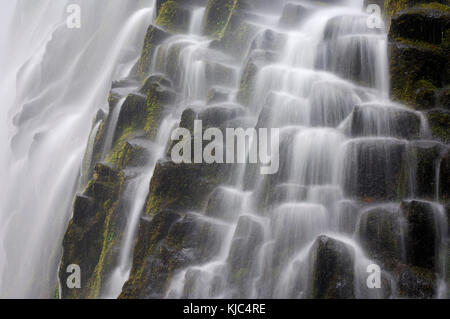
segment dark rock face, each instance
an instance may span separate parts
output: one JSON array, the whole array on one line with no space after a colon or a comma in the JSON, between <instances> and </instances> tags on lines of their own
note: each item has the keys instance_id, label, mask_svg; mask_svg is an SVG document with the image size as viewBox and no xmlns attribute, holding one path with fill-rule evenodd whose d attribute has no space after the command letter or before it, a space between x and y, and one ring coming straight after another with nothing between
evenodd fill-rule
<instances>
[{"instance_id":1,"label":"dark rock face","mask_svg":"<svg viewBox=\"0 0 450 319\"><path fill-rule=\"evenodd\" d=\"M409 147L409 153L415 160L415 165L414 169L415 173L414 194L416 198L424 198L432 200L436 199L437 182L438 184L437 175L437 169L441 158L441 154L444 148L442 144L438 142L413 142Z\"/></svg>"},{"instance_id":2,"label":"dark rock face","mask_svg":"<svg viewBox=\"0 0 450 319\"><path fill-rule=\"evenodd\" d=\"M436 219L433 208L430 203L414 201L405 202L401 203L401 209L405 215L407 227L406 238L407 263L413 266L432 270L436 270L438 266L437 263L438 261L439 247L441 239L441 235L436 222Z\"/></svg>"},{"instance_id":3,"label":"dark rock face","mask_svg":"<svg viewBox=\"0 0 450 319\"><path fill-rule=\"evenodd\" d=\"M163 40L164 40L170 36L170 34L155 26L151 25L148 29L145 37L144 44L140 60L139 60L137 69L137 73L142 79L149 72L150 64L156 49L157 45L161 44Z\"/></svg>"},{"instance_id":4,"label":"dark rock face","mask_svg":"<svg viewBox=\"0 0 450 319\"><path fill-rule=\"evenodd\" d=\"M120 298L162 298L166 292L171 277L178 270L194 262L202 262L215 255L220 244L220 235L223 231L219 225L210 223L192 214L181 214L170 211L162 211L149 220L144 218L140 225L137 244L135 248L132 275L125 285Z\"/></svg>"},{"instance_id":5,"label":"dark rock face","mask_svg":"<svg viewBox=\"0 0 450 319\"><path fill-rule=\"evenodd\" d=\"M403 266L400 271L399 280L399 293L400 297L423 299L428 299L432 298L436 296L437 288L436 280L437 280L435 273L431 271L425 269L414 267Z\"/></svg>"},{"instance_id":6,"label":"dark rock face","mask_svg":"<svg viewBox=\"0 0 450 319\"><path fill-rule=\"evenodd\" d=\"M450 129L449 131L450 123L450 111L446 110L435 109L427 112L426 114L430 128L432 136L437 139L443 142L448 143L450 142Z\"/></svg>"},{"instance_id":7,"label":"dark rock face","mask_svg":"<svg viewBox=\"0 0 450 319\"><path fill-rule=\"evenodd\" d=\"M172 0L168 0L163 3L159 9L158 16L155 23L159 26L171 32L185 32L188 28L189 23L190 19L190 13L188 9L184 8L180 1Z\"/></svg>"},{"instance_id":8,"label":"dark rock face","mask_svg":"<svg viewBox=\"0 0 450 319\"><path fill-rule=\"evenodd\" d=\"M392 211L381 207L382 208L374 208L364 213L361 217L359 228L359 232L363 247L369 254L374 259L383 263L384 267L391 268L396 260L401 260L401 250L402 245L400 217L397 210Z\"/></svg>"},{"instance_id":9,"label":"dark rock face","mask_svg":"<svg viewBox=\"0 0 450 319\"><path fill-rule=\"evenodd\" d=\"M439 188L439 198L443 201L447 203L450 203L450 150L447 150L444 154L441 160L440 166L440 170L439 174L440 178L439 183L440 183Z\"/></svg>"},{"instance_id":10,"label":"dark rock face","mask_svg":"<svg viewBox=\"0 0 450 319\"><path fill-rule=\"evenodd\" d=\"M346 172L348 173L345 184L345 190L348 195L353 196L357 196L365 201L380 200L394 200L406 192L407 178L407 169L405 161L406 149L406 144L400 141L392 140L374 140L368 139L349 144L346 157L348 161Z\"/></svg>"},{"instance_id":11,"label":"dark rock face","mask_svg":"<svg viewBox=\"0 0 450 319\"><path fill-rule=\"evenodd\" d=\"M254 50L250 55L247 62L240 82L240 86L237 98L240 103L247 106L251 103L252 99L252 95L254 84L257 74L261 67L265 65L268 61L273 61L275 57L273 53L268 51L260 50Z\"/></svg>"},{"instance_id":12,"label":"dark rock face","mask_svg":"<svg viewBox=\"0 0 450 319\"><path fill-rule=\"evenodd\" d=\"M391 47L390 65L391 71L392 93L394 98L406 102L412 103L419 108L424 108L416 102L416 96L420 93L419 89L424 89L438 87L442 86L447 77L446 70L447 59L443 56L439 50L435 50L432 46L422 45L417 46L406 41L393 43Z\"/></svg>"},{"instance_id":13,"label":"dark rock face","mask_svg":"<svg viewBox=\"0 0 450 319\"><path fill-rule=\"evenodd\" d=\"M285 28L292 29L294 29L300 26L304 17L309 13L309 10L305 7L299 4L292 3L288 3L284 6L282 15L279 21L279 25Z\"/></svg>"},{"instance_id":14,"label":"dark rock face","mask_svg":"<svg viewBox=\"0 0 450 319\"><path fill-rule=\"evenodd\" d=\"M236 293L237 296L246 295L246 293L250 288L248 285L254 274L249 273L249 269L252 269L252 265L257 260L258 248L262 244L264 236L264 231L262 225L260 224L251 217L247 216L241 216L239 219L233 240L228 259L230 266L231 281L238 286L239 292Z\"/></svg>"},{"instance_id":15,"label":"dark rock face","mask_svg":"<svg viewBox=\"0 0 450 319\"><path fill-rule=\"evenodd\" d=\"M324 236L320 236L315 243L312 252L311 260L313 260L312 273L312 298L327 299L345 299L354 298L354 293L353 252L343 243L334 239Z\"/></svg>"},{"instance_id":16,"label":"dark rock face","mask_svg":"<svg viewBox=\"0 0 450 319\"><path fill-rule=\"evenodd\" d=\"M431 8L412 8L401 11L401 13L393 17L391 27L390 34L399 37L419 41L424 41L432 44L439 45L444 41L443 36L450 28L450 14L444 11Z\"/></svg>"},{"instance_id":17,"label":"dark rock face","mask_svg":"<svg viewBox=\"0 0 450 319\"><path fill-rule=\"evenodd\" d=\"M187 164L175 164L171 162L160 162L156 168L150 186L150 192L146 207L146 215L152 215L163 209L182 210L198 210L206 205L207 198L214 188L219 180L224 177L224 170L227 165ZM202 192L197 191L201 188Z\"/></svg>"},{"instance_id":18,"label":"dark rock face","mask_svg":"<svg viewBox=\"0 0 450 319\"><path fill-rule=\"evenodd\" d=\"M351 117L351 132L352 136L370 136L384 134L389 134L389 136L405 139L414 139L419 137L421 132L421 121L420 116L416 113L407 109L389 107L385 106L371 105L365 105L363 106L356 106L353 111ZM382 131L379 127L383 127Z\"/></svg>"},{"instance_id":19,"label":"dark rock face","mask_svg":"<svg viewBox=\"0 0 450 319\"><path fill-rule=\"evenodd\" d=\"M212 37L221 38L224 32L227 27L232 15L238 4L238 0L209 0L205 14L204 23L204 34Z\"/></svg>"},{"instance_id":20,"label":"dark rock face","mask_svg":"<svg viewBox=\"0 0 450 319\"><path fill-rule=\"evenodd\" d=\"M392 19L389 35L391 43L390 61L392 92L393 97L398 100L409 104L418 109L429 109L435 107L438 102L436 98L440 88L445 87L449 80L449 60L450 12L447 6L435 2L431 4L421 4L416 7L400 11L398 8L393 8L392 13L399 12ZM415 1L407 1L413 6ZM387 7L392 6L388 3Z\"/></svg>"},{"instance_id":21,"label":"dark rock face","mask_svg":"<svg viewBox=\"0 0 450 319\"><path fill-rule=\"evenodd\" d=\"M121 223L120 216L113 213L118 209L119 194L123 183L123 177L121 173L105 165L97 164L95 168L94 178L87 188L84 194L76 197L74 204L73 218L68 227L63 243L63 253L59 275L61 282L62 298L97 298L101 288L101 282L104 277L104 272L108 270L108 266L103 268L103 264L110 265L113 257L112 250L120 230ZM81 283L81 289L68 289L65 283L70 274L66 272L67 266L71 264L78 264L82 270Z\"/></svg>"},{"instance_id":22,"label":"dark rock face","mask_svg":"<svg viewBox=\"0 0 450 319\"><path fill-rule=\"evenodd\" d=\"M137 128L143 128L145 124L145 121L147 109L146 100L146 96L141 95L137 94L129 94L126 98L122 106L119 116L115 133L115 136L113 140L113 145L121 137L125 129L131 126L135 126Z\"/></svg>"}]
</instances>

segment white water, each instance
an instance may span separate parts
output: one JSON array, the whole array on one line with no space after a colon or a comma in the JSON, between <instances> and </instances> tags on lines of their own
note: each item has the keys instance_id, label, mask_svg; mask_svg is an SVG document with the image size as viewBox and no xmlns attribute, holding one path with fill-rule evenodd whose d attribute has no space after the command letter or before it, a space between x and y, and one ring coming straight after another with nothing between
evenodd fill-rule
<instances>
[{"instance_id":1,"label":"white water","mask_svg":"<svg viewBox=\"0 0 450 319\"><path fill-rule=\"evenodd\" d=\"M265 105L274 108L266 127L281 127L282 142L291 146L281 159L285 162L274 187L284 195L263 209L258 205L267 198L264 176L256 176L250 189L244 187L250 178L244 169L236 169L227 185L222 185L210 196L217 201L216 209L190 213L202 223L214 225L211 236L218 239L217 253L205 263L192 265L177 272L165 294L169 297L184 298L262 297L287 298L308 297L310 293L311 259L316 238L323 234L343 244L354 257L355 297L385 298L384 291L368 291L365 287L365 267L372 262L360 246L357 233L360 211L352 215L352 207L358 210L361 203L348 193L347 185L357 167L355 161L359 155L369 158L375 153L383 156L387 177L392 171L387 155L409 142L394 135L396 130L390 111L404 108L388 101L387 39L385 33L375 34L366 28L360 0L353 0L340 7L319 6L297 30L282 30L277 23L280 12L262 13L255 23L261 34L269 28L286 41L276 49L275 61L264 62L256 77L255 90L246 113L239 121L256 123ZM126 76L139 55L145 30L153 18L154 0L136 2L119 0L79 1L86 16L81 30L68 30L65 26L65 1L16 1L17 9L8 0L1 3L1 23L13 22L0 30L0 44L10 49L1 53L0 62L7 61L0 79L0 96L4 102L0 114L0 175L5 182L0 185L0 297L49 297L54 287L61 241L71 210L72 200L77 188L81 162L86 148L93 147L89 134L93 119L99 109L106 109L106 98L112 81ZM129 178L124 195L130 203L118 260L101 297L116 298L130 273L132 249L156 161L162 157L170 133L185 108L205 109L208 90L219 87L230 93L226 107L240 107L234 98L246 60L238 61L225 53L209 49L210 39L200 36L205 8L193 8L187 35L173 36L158 47L151 67L152 73L168 73L182 100L162 123L156 142L142 145L153 154L145 166L124 172ZM360 138L352 137L351 113L355 104L361 106L364 126ZM103 156L110 150L122 102L118 102L113 112ZM361 55L362 81L356 81L349 55L356 52ZM322 41L327 24L336 17L341 19L331 36L335 41ZM443 223L442 206L433 203L437 222ZM444 296L447 288L441 279L446 265L440 265L440 296ZM169 56L177 51L177 74L170 74L174 66ZM245 269L237 283L232 273L238 268ZM393 292L397 283L384 271ZM264 41L255 41L255 50L264 50ZM426 135L426 127L421 116L422 135ZM96 122L91 138L99 128Z\"/></svg>"},{"instance_id":2,"label":"white water","mask_svg":"<svg viewBox=\"0 0 450 319\"><path fill-rule=\"evenodd\" d=\"M56 274L64 230L71 213L71 206L79 176L81 162L93 119L98 110L105 107L107 95L112 80L125 76L140 53L143 35L152 18L153 1L126 2L119 0L106 0L52 1L47 0L21 1L2 0L0 5L2 29L1 39L2 52L1 93L1 177L3 182L1 187L0 228L1 257L0 268L0 296L13 298L24 297L49 297L53 292L56 282ZM68 29L66 23L66 6L75 3L81 6L81 29Z\"/></svg>"}]
</instances>

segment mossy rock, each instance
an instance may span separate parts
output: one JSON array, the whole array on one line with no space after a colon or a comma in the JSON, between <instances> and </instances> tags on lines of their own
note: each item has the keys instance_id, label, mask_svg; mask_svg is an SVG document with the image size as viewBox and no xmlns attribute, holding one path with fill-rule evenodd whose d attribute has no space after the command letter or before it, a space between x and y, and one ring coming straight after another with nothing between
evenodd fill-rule
<instances>
[{"instance_id":1,"label":"mossy rock","mask_svg":"<svg viewBox=\"0 0 450 319\"><path fill-rule=\"evenodd\" d=\"M421 134L421 118L418 113L405 108L376 105L367 105L359 105L355 106L351 115L351 136L355 137L362 136L375 136L383 134L389 134L389 136L405 139L418 139ZM382 125L388 127L388 132L383 132L379 131L379 125L378 121L383 122Z\"/></svg>"},{"instance_id":2,"label":"mossy rock","mask_svg":"<svg viewBox=\"0 0 450 319\"><path fill-rule=\"evenodd\" d=\"M402 246L400 216L397 211L394 211L381 208L374 208L365 212L361 217L359 225L359 235L364 248L372 258L382 263L385 268L392 269L396 262L401 260L401 253Z\"/></svg>"},{"instance_id":3,"label":"mossy rock","mask_svg":"<svg viewBox=\"0 0 450 319\"><path fill-rule=\"evenodd\" d=\"M147 30L141 55L140 59L137 66L137 74L140 79L144 79L148 74L150 70L151 63L153 59L153 56L156 50L157 46L170 36L170 34L154 25L150 25Z\"/></svg>"},{"instance_id":4,"label":"mossy rock","mask_svg":"<svg viewBox=\"0 0 450 319\"><path fill-rule=\"evenodd\" d=\"M143 166L148 160L150 155L146 149L138 145L134 144L130 142L125 141L116 145L107 157L106 162L113 164L116 168L121 170L126 168Z\"/></svg>"},{"instance_id":5,"label":"mossy rock","mask_svg":"<svg viewBox=\"0 0 450 319\"><path fill-rule=\"evenodd\" d=\"M448 150L443 154L440 165L439 180L440 178L439 193L439 197L441 201L445 203L450 204L450 149L446 149Z\"/></svg>"},{"instance_id":6,"label":"mossy rock","mask_svg":"<svg viewBox=\"0 0 450 319\"><path fill-rule=\"evenodd\" d=\"M179 3L180 1L167 0L163 3L159 9L157 18L155 24L159 26L172 33L185 33L188 31L190 19L190 14L189 10Z\"/></svg>"},{"instance_id":7,"label":"mossy rock","mask_svg":"<svg viewBox=\"0 0 450 319\"><path fill-rule=\"evenodd\" d=\"M353 142L348 145L347 156L349 165L346 169L346 179L344 187L346 194L351 197L355 196L365 202L382 201L393 201L407 195L408 188L409 168L406 159L406 144L402 141L386 139L387 140L358 140Z\"/></svg>"},{"instance_id":8,"label":"mossy rock","mask_svg":"<svg viewBox=\"0 0 450 319\"><path fill-rule=\"evenodd\" d=\"M287 3L284 7L281 17L279 21L279 25L284 28L291 29L295 29L299 27L303 21L305 17L307 17L310 12L310 10L304 6L300 4L292 3Z\"/></svg>"},{"instance_id":9,"label":"mossy rock","mask_svg":"<svg viewBox=\"0 0 450 319\"><path fill-rule=\"evenodd\" d=\"M445 87L447 88L440 89L435 92L436 94L436 101L437 99L436 106L438 108L442 108L448 110L450 110L450 87Z\"/></svg>"},{"instance_id":10,"label":"mossy rock","mask_svg":"<svg viewBox=\"0 0 450 319\"><path fill-rule=\"evenodd\" d=\"M219 88L211 88L208 93L207 99L206 101L208 105L215 104L228 101L230 94L231 93L227 90Z\"/></svg>"},{"instance_id":11,"label":"mossy rock","mask_svg":"<svg viewBox=\"0 0 450 319\"><path fill-rule=\"evenodd\" d=\"M445 11L433 8L419 8L404 9L392 18L389 36L392 39L399 38L408 39L414 41L422 41L437 45L441 45L445 40L444 35L450 30L450 9L448 6Z\"/></svg>"},{"instance_id":12,"label":"mossy rock","mask_svg":"<svg viewBox=\"0 0 450 319\"><path fill-rule=\"evenodd\" d=\"M448 143L450 142L450 111L446 110L435 109L427 112L426 114L431 132L432 136L437 139L443 142Z\"/></svg>"},{"instance_id":13,"label":"mossy rock","mask_svg":"<svg viewBox=\"0 0 450 319\"><path fill-rule=\"evenodd\" d=\"M318 299L352 299L355 297L354 288L354 252L342 242L326 236L322 234L315 242L311 252L310 259L312 262L312 267L311 286L312 284L311 298Z\"/></svg>"},{"instance_id":14,"label":"mossy rock","mask_svg":"<svg viewBox=\"0 0 450 319\"><path fill-rule=\"evenodd\" d=\"M120 214L113 213L119 208L119 195L122 189L124 178L122 173L102 164L96 164L94 177L82 195L77 196L74 202L73 218L70 222L63 241L63 253L59 273L59 277L62 283L61 288L61 298L95 298L99 296L101 288L101 283L109 264L105 260L112 257L112 248L118 237L119 229L122 223ZM69 275L66 271L67 265L76 264L81 267L81 289L68 289L65 283Z\"/></svg>"},{"instance_id":15,"label":"mossy rock","mask_svg":"<svg viewBox=\"0 0 450 319\"><path fill-rule=\"evenodd\" d=\"M237 97L237 101L243 105L248 106L250 105L252 101L255 82L258 71L265 65L270 62L274 61L276 56L272 52L268 52L261 50L254 50L249 56L247 61L242 75L240 81L239 89Z\"/></svg>"},{"instance_id":16,"label":"mossy rock","mask_svg":"<svg viewBox=\"0 0 450 319\"><path fill-rule=\"evenodd\" d=\"M250 44L253 38L260 28L253 24L249 23L245 21L240 21L240 15L235 14L231 20L223 36L220 40L212 41L210 46L211 48L223 51L231 55L236 58L241 59L245 56L246 50L248 50Z\"/></svg>"},{"instance_id":17,"label":"mossy rock","mask_svg":"<svg viewBox=\"0 0 450 319\"><path fill-rule=\"evenodd\" d=\"M414 173L415 179L414 186L415 184L414 195L416 198L420 198L432 200L436 199L436 192L438 180L437 181L436 171L441 159L441 154L444 149L444 145L438 142L423 142L417 141L411 143L409 147L409 157L415 161Z\"/></svg>"},{"instance_id":18,"label":"mossy rock","mask_svg":"<svg viewBox=\"0 0 450 319\"><path fill-rule=\"evenodd\" d=\"M412 200L402 202L401 209L406 219L406 251L407 263L412 266L428 269L436 272L438 268L437 262L438 262L439 247L436 245L439 245L441 238L441 234L435 219L434 210L430 203L420 201Z\"/></svg>"},{"instance_id":19,"label":"mossy rock","mask_svg":"<svg viewBox=\"0 0 450 319\"><path fill-rule=\"evenodd\" d=\"M239 0L209 0L206 10L203 23L204 34L208 36L214 37L220 39L223 35L229 23L231 18L237 7Z\"/></svg>"},{"instance_id":20,"label":"mossy rock","mask_svg":"<svg viewBox=\"0 0 450 319\"><path fill-rule=\"evenodd\" d=\"M163 209L182 210L199 210L205 207L207 202L208 197L217 184L224 180L227 165L216 164L212 165L204 164L176 164L172 162L167 161L163 162L159 162L156 168L150 185L150 189L145 211L146 215L150 216Z\"/></svg>"},{"instance_id":21,"label":"mossy rock","mask_svg":"<svg viewBox=\"0 0 450 319\"><path fill-rule=\"evenodd\" d=\"M398 293L400 298L428 299L435 298L437 293L437 281L436 274L432 271L418 267L402 266L399 273Z\"/></svg>"},{"instance_id":22,"label":"mossy rock","mask_svg":"<svg viewBox=\"0 0 450 319\"><path fill-rule=\"evenodd\" d=\"M402 10L414 7L435 8L441 9L442 8L449 4L448 0L389 0L384 0L384 10L386 21L388 21L388 27L390 26L390 22L391 18ZM378 5L380 1L382 0L376 0Z\"/></svg>"},{"instance_id":23,"label":"mossy rock","mask_svg":"<svg viewBox=\"0 0 450 319\"><path fill-rule=\"evenodd\" d=\"M429 108L430 104L429 100L435 87L442 87L448 80L448 72L447 67L448 59L444 56L441 48L428 43L397 38L395 42L390 45L390 69L392 88L392 95L394 99L414 106L420 109ZM422 104L425 99L424 106Z\"/></svg>"},{"instance_id":24,"label":"mossy rock","mask_svg":"<svg viewBox=\"0 0 450 319\"><path fill-rule=\"evenodd\" d=\"M224 231L220 225L207 222L192 214L183 214L168 210L163 210L151 218L145 217L141 220L138 237L135 248L132 271L129 279L125 285L120 298L162 298L166 294L169 283L175 272L194 262L199 263L203 262L215 255L221 243L220 236Z\"/></svg>"},{"instance_id":25,"label":"mossy rock","mask_svg":"<svg viewBox=\"0 0 450 319\"><path fill-rule=\"evenodd\" d=\"M127 129L138 130L143 128L145 124L145 120L147 112L146 101L146 97L140 94L136 94L132 93L127 96L121 108L116 127L113 140L113 145L115 145L122 136Z\"/></svg>"}]
</instances>

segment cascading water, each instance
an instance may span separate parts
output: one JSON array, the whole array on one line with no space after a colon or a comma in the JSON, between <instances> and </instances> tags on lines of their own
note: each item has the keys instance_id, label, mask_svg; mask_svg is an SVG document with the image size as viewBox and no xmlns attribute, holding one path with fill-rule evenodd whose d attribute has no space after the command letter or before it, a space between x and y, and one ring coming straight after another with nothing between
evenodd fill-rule
<instances>
[{"instance_id":1,"label":"cascading water","mask_svg":"<svg viewBox=\"0 0 450 319\"><path fill-rule=\"evenodd\" d=\"M60 246L65 227L71 212L70 208L77 185L81 162L92 120L97 112L105 103L111 80L126 76L138 57L144 33L152 18L153 1L128 2L120 1L18 1L1 3L2 13L12 18L7 26L2 26L2 55L2 63L6 64L2 72L2 129L2 155L1 176L6 189L2 190L1 215L1 228L0 297L50 297L55 286ZM69 29L66 24L69 13L65 11L69 4L78 4L81 9L81 29ZM5 35L10 37L3 43ZM9 20L2 18L2 23Z\"/></svg>"},{"instance_id":2,"label":"cascading water","mask_svg":"<svg viewBox=\"0 0 450 319\"><path fill-rule=\"evenodd\" d=\"M371 241L375 235L388 254L400 263L417 258L409 252L415 244L407 237L419 231L407 223L417 207L429 213L424 219L431 219L434 236L429 242L434 248L427 265L435 269L438 288L435 298L445 296L447 221L441 204L420 199L423 191L416 185L417 149L428 143L429 133L424 115L389 101L387 38L383 29L369 29L361 0L336 1L337 5L324 5L305 0L293 2L302 6L302 14L294 27L285 21L281 10L288 1L279 1L279 6L261 7L240 16L254 33L239 59L203 34L206 8L202 0L186 7L190 18L182 33L169 36L156 46L148 69L153 77L165 76L178 97L169 102L154 138L136 137L127 143L146 152L145 164L124 168L125 187L120 197L120 213L125 221L116 251L97 297L116 298L132 272L133 248L140 223L152 221L153 216L142 217L149 196L148 188L160 160L165 160L171 132L187 109L214 122L219 117L232 127L280 128L280 171L273 176L257 175L253 165L236 165L229 174L229 180L213 190L203 211L183 211L208 240L208 256L176 270L161 295L170 298L375 298L397 297L399 279L390 272L395 267L387 262L382 265L383 289L367 289L367 267L386 257L371 253L378 248ZM88 184L89 173L79 180L80 170L85 173L98 161L105 161L114 149L121 120L130 96L143 99L141 83L128 77L138 59L145 30L155 17L157 1L77 1L94 19L84 19L81 30L66 29L65 22L67 1L39 1L32 2L18 1L5 9L12 17L8 29L12 38L26 30L39 30L28 39L22 38L9 51L20 53L14 56L0 56L1 61L10 61L0 88L7 112L2 112L0 174L9 185L1 185L0 297L47 297L54 287L62 235L70 215L73 196ZM130 82L110 91L119 97L103 123L97 112L104 107L111 81L124 78ZM94 145L102 124L106 127L100 158L94 159ZM242 82L249 73L253 73L251 93L245 96ZM326 290L327 281L339 280L338 295ZM2 32L1 44L13 45ZM45 20L36 14L36 9L47 12ZM431 198L438 199L439 187L437 183ZM372 226L378 222L388 227L388 231ZM179 256L192 252L181 250Z\"/></svg>"}]
</instances>

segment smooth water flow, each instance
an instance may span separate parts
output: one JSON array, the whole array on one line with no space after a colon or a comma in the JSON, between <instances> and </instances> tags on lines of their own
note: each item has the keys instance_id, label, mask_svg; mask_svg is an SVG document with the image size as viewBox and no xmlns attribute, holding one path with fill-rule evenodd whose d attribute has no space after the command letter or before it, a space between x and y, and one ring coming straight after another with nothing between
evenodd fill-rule
<instances>
[{"instance_id":1,"label":"smooth water flow","mask_svg":"<svg viewBox=\"0 0 450 319\"><path fill-rule=\"evenodd\" d=\"M140 53L144 33L153 16L153 1L132 2L112 0L88 1L77 1L82 10L82 24L80 29L68 29L66 22L68 15L66 8L71 1L51 1L46 0L28 1L2 1L2 56L1 95L2 103L1 146L2 162L0 175L2 179L2 198L0 212L1 228L0 297L49 297L54 290L63 234L71 213L71 207L78 181L81 162L91 128L92 120L99 109L104 107L112 80L126 76Z\"/></svg>"},{"instance_id":2,"label":"smooth water flow","mask_svg":"<svg viewBox=\"0 0 450 319\"><path fill-rule=\"evenodd\" d=\"M165 75L178 95L168 106L154 140L136 138L128 142L145 150L148 156L144 165L124 169L125 187L121 200L124 228L100 298L116 298L130 275L134 245L152 177L159 160L165 158L171 132L180 123L181 113L189 108L198 112L221 112L218 117L232 115L226 126L280 128L280 170L275 176L257 175L252 165L235 165L229 175L229 179L213 191L204 210L183 212L202 232L211 255L184 267L173 275L163 295L169 298L324 298L314 286L329 273L323 258L330 258L352 282L339 288L342 296L353 298L397 298L398 279L383 268L383 288L367 290L367 266L375 263L368 239L372 217L390 221L394 245L391 253L402 263L408 258L408 228L401 210L411 202L401 200L419 197L415 173L418 160L411 155L419 143L428 142L429 134L424 115L389 100L389 77L386 30L368 28L362 0L339 1L339 5L322 5L306 0L294 2L304 5L305 13L295 27L284 22L282 9L287 1L280 1L279 10L261 10L241 15L254 34L239 58L229 50L217 48L217 43L203 34L205 7L186 5L191 17L186 32L170 36L155 48L149 71L154 75ZM93 145L101 122L92 123L99 110L106 110L108 92L112 81L127 77L138 59L147 27L155 20L156 1L78 0L86 15L82 29L68 29L65 23L67 1L36 0L32 2L18 0L1 6L0 45L7 48L0 53L0 62L6 64L0 75L0 97L3 102L0 114L0 176L4 182L0 186L0 297L49 297L55 286L62 238L70 216L74 196L87 182L79 169L92 166ZM445 296L447 221L441 204L420 199L417 205L430 207L436 233L435 258L439 297ZM134 82L110 111L101 161L105 160L112 149L120 115L128 94L137 92L140 85ZM250 73L254 77L244 85L243 79ZM246 86L252 87L243 98Z\"/></svg>"}]
</instances>

